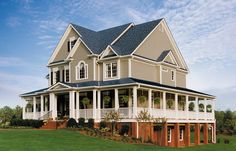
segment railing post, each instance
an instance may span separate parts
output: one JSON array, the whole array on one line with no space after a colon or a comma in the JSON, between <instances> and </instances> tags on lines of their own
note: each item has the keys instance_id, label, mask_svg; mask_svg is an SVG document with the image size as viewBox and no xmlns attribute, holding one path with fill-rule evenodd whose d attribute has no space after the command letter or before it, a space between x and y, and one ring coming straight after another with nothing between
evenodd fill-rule
<instances>
[{"instance_id":1,"label":"railing post","mask_svg":"<svg viewBox=\"0 0 236 151\"><path fill-rule=\"evenodd\" d=\"M188 105L189 100L189 96L187 94L186 97L186 101L185 99L186 103L185 101L185 107L186 119L189 120L189 112L188 108L189 104Z\"/></svg>"},{"instance_id":2,"label":"railing post","mask_svg":"<svg viewBox=\"0 0 236 151\"><path fill-rule=\"evenodd\" d=\"M22 98L22 118L25 119L26 119L26 100Z\"/></svg>"},{"instance_id":3,"label":"railing post","mask_svg":"<svg viewBox=\"0 0 236 151\"><path fill-rule=\"evenodd\" d=\"M34 96L33 99L33 119L36 119L36 96Z\"/></svg>"},{"instance_id":4,"label":"railing post","mask_svg":"<svg viewBox=\"0 0 236 151\"><path fill-rule=\"evenodd\" d=\"M52 117L55 121L56 120L57 114L57 98L55 94L54 93L50 93L50 100L49 98L50 104L50 110L52 113Z\"/></svg>"},{"instance_id":5,"label":"railing post","mask_svg":"<svg viewBox=\"0 0 236 151\"><path fill-rule=\"evenodd\" d=\"M74 91L70 91L69 94L69 109L70 109L69 113L69 117L71 118L75 118L74 115L74 110L75 106L74 99Z\"/></svg>"},{"instance_id":6,"label":"railing post","mask_svg":"<svg viewBox=\"0 0 236 151\"><path fill-rule=\"evenodd\" d=\"M179 94L175 93L175 112L176 116L175 114L176 118L180 118L178 116L178 95Z\"/></svg>"},{"instance_id":7,"label":"railing post","mask_svg":"<svg viewBox=\"0 0 236 151\"><path fill-rule=\"evenodd\" d=\"M40 97L41 105L40 116L42 117L44 114L44 96L42 94Z\"/></svg>"},{"instance_id":8,"label":"railing post","mask_svg":"<svg viewBox=\"0 0 236 151\"><path fill-rule=\"evenodd\" d=\"M96 119L96 106L97 98L96 94L97 90L95 88L93 91L93 119Z\"/></svg>"},{"instance_id":9,"label":"railing post","mask_svg":"<svg viewBox=\"0 0 236 151\"><path fill-rule=\"evenodd\" d=\"M133 89L133 118L136 118L137 114L137 86L134 86Z\"/></svg>"},{"instance_id":10,"label":"railing post","mask_svg":"<svg viewBox=\"0 0 236 151\"><path fill-rule=\"evenodd\" d=\"M115 93L115 111L118 111L119 107L119 102L118 93L118 89L114 89Z\"/></svg>"},{"instance_id":11,"label":"railing post","mask_svg":"<svg viewBox=\"0 0 236 151\"><path fill-rule=\"evenodd\" d=\"M207 103L207 99L205 97L204 101L203 105L204 103L204 120L208 119L207 118L207 107L206 109Z\"/></svg>"}]
</instances>

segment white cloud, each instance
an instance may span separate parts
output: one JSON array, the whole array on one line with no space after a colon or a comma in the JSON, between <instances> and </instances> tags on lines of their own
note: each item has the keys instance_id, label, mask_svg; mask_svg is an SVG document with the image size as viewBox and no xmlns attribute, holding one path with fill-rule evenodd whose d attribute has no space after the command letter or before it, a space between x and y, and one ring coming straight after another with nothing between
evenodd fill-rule
<instances>
[{"instance_id":1,"label":"white cloud","mask_svg":"<svg viewBox=\"0 0 236 151\"><path fill-rule=\"evenodd\" d=\"M6 67L21 66L26 65L26 62L21 59L22 58L12 57L6 57L0 56L0 67Z\"/></svg>"},{"instance_id":2,"label":"white cloud","mask_svg":"<svg viewBox=\"0 0 236 151\"><path fill-rule=\"evenodd\" d=\"M16 17L10 17L6 20L6 24L11 27L17 27L21 25L21 23L20 18Z\"/></svg>"}]
</instances>

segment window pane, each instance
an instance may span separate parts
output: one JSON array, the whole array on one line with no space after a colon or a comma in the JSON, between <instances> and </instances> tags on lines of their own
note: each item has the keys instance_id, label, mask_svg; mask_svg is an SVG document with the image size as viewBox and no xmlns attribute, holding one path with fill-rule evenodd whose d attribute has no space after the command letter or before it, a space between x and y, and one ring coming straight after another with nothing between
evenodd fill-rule
<instances>
[{"instance_id":1,"label":"window pane","mask_svg":"<svg viewBox=\"0 0 236 151\"><path fill-rule=\"evenodd\" d=\"M111 65L110 64L106 64L106 77L111 77Z\"/></svg>"},{"instance_id":2,"label":"window pane","mask_svg":"<svg viewBox=\"0 0 236 151\"><path fill-rule=\"evenodd\" d=\"M112 63L112 77L116 77L117 75L117 63Z\"/></svg>"}]
</instances>

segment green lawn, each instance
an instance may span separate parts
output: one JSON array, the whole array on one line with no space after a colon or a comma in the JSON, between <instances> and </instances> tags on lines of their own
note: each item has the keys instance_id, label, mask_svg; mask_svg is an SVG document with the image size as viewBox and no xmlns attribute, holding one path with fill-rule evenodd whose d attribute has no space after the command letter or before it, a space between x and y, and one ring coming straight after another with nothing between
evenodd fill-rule
<instances>
[{"instance_id":1,"label":"green lawn","mask_svg":"<svg viewBox=\"0 0 236 151\"><path fill-rule=\"evenodd\" d=\"M221 144L214 144L204 145L186 148L178 148L180 149L172 148L168 148L146 145L138 145L126 144L103 139L99 138L95 138L81 135L79 132L76 132L64 130L51 131L43 130L0 130L0 150L7 151L48 151L46 150L55 151L75 150L82 151L90 151L88 150L97 151L135 151L158 150L162 150L169 151L167 150L176 151L180 150L183 151L223 151L236 151L236 137L226 137L231 140L229 145L224 145L221 138ZM222 138L227 136L219 136Z\"/></svg>"}]
</instances>

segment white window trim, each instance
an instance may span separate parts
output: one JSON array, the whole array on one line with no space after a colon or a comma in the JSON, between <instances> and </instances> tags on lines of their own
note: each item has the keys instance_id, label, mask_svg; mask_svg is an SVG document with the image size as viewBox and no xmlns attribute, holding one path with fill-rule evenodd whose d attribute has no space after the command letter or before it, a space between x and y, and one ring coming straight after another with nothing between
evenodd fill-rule
<instances>
[{"instance_id":1,"label":"white window trim","mask_svg":"<svg viewBox=\"0 0 236 151\"><path fill-rule=\"evenodd\" d=\"M182 141L183 141L184 135L183 137L184 133L184 129L182 127L180 130L180 136L179 140Z\"/></svg>"},{"instance_id":2,"label":"white window trim","mask_svg":"<svg viewBox=\"0 0 236 151\"><path fill-rule=\"evenodd\" d=\"M87 64L83 61L79 61L79 62L76 67L76 74L75 72L76 76L76 80L81 80L88 79L88 64ZM77 69L81 67L80 66L81 63L84 63L85 67L85 78L80 78L80 68L79 70Z\"/></svg>"},{"instance_id":3,"label":"white window trim","mask_svg":"<svg viewBox=\"0 0 236 151\"><path fill-rule=\"evenodd\" d=\"M171 140L171 135L172 131L171 128L168 128L167 131L167 139L168 137L168 131L170 131L169 136L169 140L168 141L170 144Z\"/></svg>"},{"instance_id":4,"label":"white window trim","mask_svg":"<svg viewBox=\"0 0 236 151\"><path fill-rule=\"evenodd\" d=\"M103 61L103 80L106 81L110 80L119 79L120 77L120 60L119 59L116 61L105 62L105 64ZM117 76L113 77L109 77L106 76L106 64L111 64L111 76L112 76L112 63L116 63L117 65Z\"/></svg>"},{"instance_id":5,"label":"white window trim","mask_svg":"<svg viewBox=\"0 0 236 151\"><path fill-rule=\"evenodd\" d=\"M64 81L66 82L70 82L70 71L69 66L64 66ZM66 81L66 70L69 70L69 81Z\"/></svg>"}]
</instances>

